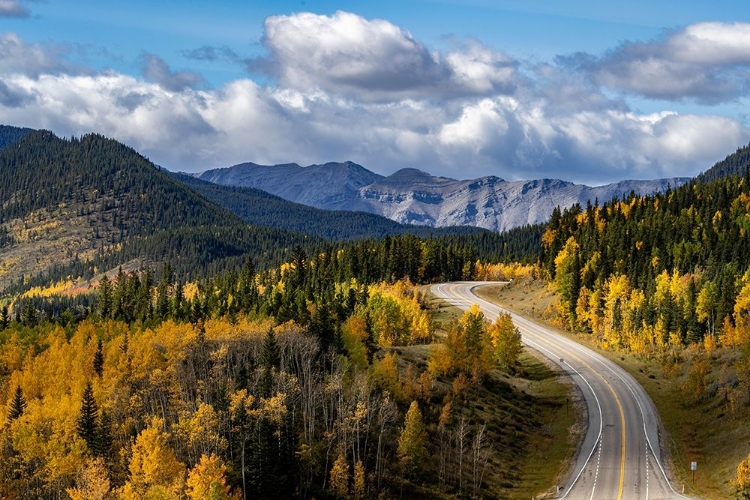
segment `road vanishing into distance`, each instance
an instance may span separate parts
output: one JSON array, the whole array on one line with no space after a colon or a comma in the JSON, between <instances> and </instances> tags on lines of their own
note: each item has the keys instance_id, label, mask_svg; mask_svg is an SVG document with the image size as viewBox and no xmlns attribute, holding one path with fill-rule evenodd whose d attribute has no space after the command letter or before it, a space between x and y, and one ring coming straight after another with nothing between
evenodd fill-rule
<instances>
[{"instance_id":1,"label":"road vanishing into distance","mask_svg":"<svg viewBox=\"0 0 750 500\"><path fill-rule=\"evenodd\" d=\"M659 436L659 422L658 415L651 399L637 381L619 366L592 350L547 328L480 298L473 293L473 288L498 282L457 282L433 285L430 289L434 295L464 310L468 310L472 304L477 304L488 319L494 321L500 312L508 312L521 333L524 345L546 356L570 376L583 397L587 411L587 427L569 476L559 488L557 498L594 500L679 499L688 498L680 494L683 485L673 485L669 480L663 464Z\"/></svg>"}]
</instances>

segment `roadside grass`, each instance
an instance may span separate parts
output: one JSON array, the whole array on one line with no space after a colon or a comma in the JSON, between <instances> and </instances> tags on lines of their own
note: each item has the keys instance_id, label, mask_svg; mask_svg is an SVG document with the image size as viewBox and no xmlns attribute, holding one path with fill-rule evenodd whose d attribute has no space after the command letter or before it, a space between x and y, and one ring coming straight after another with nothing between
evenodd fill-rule
<instances>
[{"instance_id":1,"label":"roadside grass","mask_svg":"<svg viewBox=\"0 0 750 500\"><path fill-rule=\"evenodd\" d=\"M513 374L494 369L482 387L470 389L462 403L464 416L469 420L487 424L488 436L494 452L487 468L483 497L512 499L553 498L556 488L567 472L566 468L574 455L582 428L582 404L578 402L572 386L555 366L525 351L520 358L518 366ZM464 312L428 293L426 300L438 330L437 337L441 338L449 322L460 317ZM432 346L414 346L397 349L402 362L422 366L426 363ZM450 393L450 381L437 379L435 393Z\"/></svg>"},{"instance_id":2,"label":"roadside grass","mask_svg":"<svg viewBox=\"0 0 750 500\"><path fill-rule=\"evenodd\" d=\"M684 484L686 494L708 499L724 500L737 497L732 482L735 478L738 463L750 455L750 408L746 402L736 404L727 390L732 384L731 368L738 359L738 352L725 348L718 349L709 355L702 349L686 348L677 353L671 363L619 351L606 351L601 349L585 334L574 334L550 323L550 316L544 313L556 299L541 281L485 287L477 290L479 296L517 313L526 315L593 349L617 363L633 375L649 394L656 406L667 435L661 436L661 444L674 480L673 486L680 492ZM706 390L699 396L689 394L686 388L694 360L709 358L705 382ZM690 464L693 460L698 463L693 484Z\"/></svg>"}]
</instances>

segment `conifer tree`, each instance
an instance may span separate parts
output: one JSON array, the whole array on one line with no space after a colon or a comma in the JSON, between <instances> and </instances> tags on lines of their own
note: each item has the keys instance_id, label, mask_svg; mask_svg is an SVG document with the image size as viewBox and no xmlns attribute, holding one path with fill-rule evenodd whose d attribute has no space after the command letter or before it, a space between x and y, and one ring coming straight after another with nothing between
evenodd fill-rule
<instances>
[{"instance_id":1,"label":"conifer tree","mask_svg":"<svg viewBox=\"0 0 750 500\"><path fill-rule=\"evenodd\" d=\"M172 272L170 264L166 262L163 269L161 279L157 287L156 294L156 308L155 312L158 319L163 320L168 319L170 312L169 288L172 282Z\"/></svg>"},{"instance_id":2,"label":"conifer tree","mask_svg":"<svg viewBox=\"0 0 750 500\"><path fill-rule=\"evenodd\" d=\"M93 363L93 368L98 377L101 378L103 374L104 363L103 346L101 338L99 338L97 342L97 349L94 356Z\"/></svg>"},{"instance_id":3,"label":"conifer tree","mask_svg":"<svg viewBox=\"0 0 750 500\"><path fill-rule=\"evenodd\" d=\"M37 311L31 299L27 299L24 304L21 320L24 326L31 327L35 326L37 323Z\"/></svg>"},{"instance_id":4,"label":"conifer tree","mask_svg":"<svg viewBox=\"0 0 750 500\"><path fill-rule=\"evenodd\" d=\"M185 320L185 314L183 309L185 301L184 292L184 286L181 281L178 281L175 286L174 295L172 302L172 316L175 321L181 322Z\"/></svg>"},{"instance_id":5,"label":"conifer tree","mask_svg":"<svg viewBox=\"0 0 750 500\"><path fill-rule=\"evenodd\" d=\"M112 308L113 304L113 296L111 283L105 273L99 284L98 296L99 296L98 310L100 318L107 319L111 317L113 310Z\"/></svg>"},{"instance_id":6,"label":"conifer tree","mask_svg":"<svg viewBox=\"0 0 750 500\"><path fill-rule=\"evenodd\" d=\"M111 457L113 444L112 427L112 422L106 410L102 410L97 424L94 445L94 454L107 460Z\"/></svg>"},{"instance_id":7,"label":"conifer tree","mask_svg":"<svg viewBox=\"0 0 750 500\"><path fill-rule=\"evenodd\" d=\"M9 409L8 416L8 420L11 421L15 420L22 416L27 406L27 403L24 396L20 385L18 385L14 393Z\"/></svg>"},{"instance_id":8,"label":"conifer tree","mask_svg":"<svg viewBox=\"0 0 750 500\"><path fill-rule=\"evenodd\" d=\"M92 386L89 382L85 388L83 393L80 413L76 425L76 429L79 436L87 443L89 450L95 451L97 447L97 423L99 414L97 404L94 398Z\"/></svg>"},{"instance_id":9,"label":"conifer tree","mask_svg":"<svg viewBox=\"0 0 750 500\"><path fill-rule=\"evenodd\" d=\"M260 390L263 397L271 397L271 392L273 379L272 372L280 367L280 358L279 349L275 339L275 335L272 328L269 329L264 340L263 348L260 361L263 372L261 375L260 386Z\"/></svg>"},{"instance_id":10,"label":"conifer tree","mask_svg":"<svg viewBox=\"0 0 750 500\"><path fill-rule=\"evenodd\" d=\"M4 330L8 326L10 319L8 306L6 305L5 304L0 312L0 330Z\"/></svg>"},{"instance_id":11,"label":"conifer tree","mask_svg":"<svg viewBox=\"0 0 750 500\"><path fill-rule=\"evenodd\" d=\"M273 328L269 328L265 337L261 357L261 363L264 368L269 369L274 368L279 369L281 361L279 347L275 337L275 334Z\"/></svg>"}]
</instances>

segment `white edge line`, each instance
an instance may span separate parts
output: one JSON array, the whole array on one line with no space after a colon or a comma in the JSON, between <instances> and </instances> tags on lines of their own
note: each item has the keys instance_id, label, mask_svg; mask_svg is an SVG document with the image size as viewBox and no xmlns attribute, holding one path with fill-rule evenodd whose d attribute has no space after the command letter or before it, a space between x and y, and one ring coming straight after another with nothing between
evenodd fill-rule
<instances>
[{"instance_id":1,"label":"white edge line","mask_svg":"<svg viewBox=\"0 0 750 500\"><path fill-rule=\"evenodd\" d=\"M636 394L630 383L626 380L610 366L594 355L593 359L605 367L622 381L632 394L639 408L642 418L644 434L648 446L651 450L653 456L666 482L673 493L681 498L687 499L691 498L683 495L676 491L666 474L665 470L655 452L655 449L649 438L646 426L645 418L645 414L639 398ZM556 334L559 339L563 341L566 345L586 354L587 348ZM530 319L521 317L530 323L541 328L545 328ZM481 300L481 298L476 296L473 292L473 288L483 285L474 285L469 291L476 297ZM590 352L597 354L594 350ZM496 306L503 310L501 306Z\"/></svg>"},{"instance_id":2,"label":"white edge line","mask_svg":"<svg viewBox=\"0 0 750 500\"><path fill-rule=\"evenodd\" d=\"M562 362L576 373L586 384L589 388L596 401L600 417L600 424L597 438L591 451L585 462L565 493L560 499L561 500L567 497L570 492L577 482L583 472L588 465L600 442L603 428L603 416L601 406L597 396L587 379L577 370L566 361ZM536 345L535 349L539 350L543 350L555 357L551 358L548 355L549 360L561 359L553 353L553 352L534 342L525 338L524 343ZM592 489L592 498L594 492Z\"/></svg>"}]
</instances>

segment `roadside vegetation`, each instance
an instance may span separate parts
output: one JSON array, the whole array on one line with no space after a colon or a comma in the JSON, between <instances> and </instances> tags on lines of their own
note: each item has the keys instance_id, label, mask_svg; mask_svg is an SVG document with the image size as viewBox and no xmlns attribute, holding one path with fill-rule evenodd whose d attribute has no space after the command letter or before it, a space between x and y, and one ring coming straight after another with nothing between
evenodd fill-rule
<instances>
[{"instance_id":1,"label":"roadside vegetation","mask_svg":"<svg viewBox=\"0 0 750 500\"><path fill-rule=\"evenodd\" d=\"M647 391L656 405L667 433L662 445L668 455L676 481L676 487L701 498L722 499L742 497L742 490L748 486L747 459L750 452L750 407L734 393L740 384L735 371L737 366L744 362L745 352L734 346L696 344L672 348L668 353L648 355L632 353L624 349L605 348L589 333L573 333L564 328L556 312L559 301L554 291L542 280L529 280L480 288L476 292L486 299L541 322L565 335L574 336L577 340L605 355L629 371ZM693 484L690 461L699 462Z\"/></svg>"}]
</instances>

